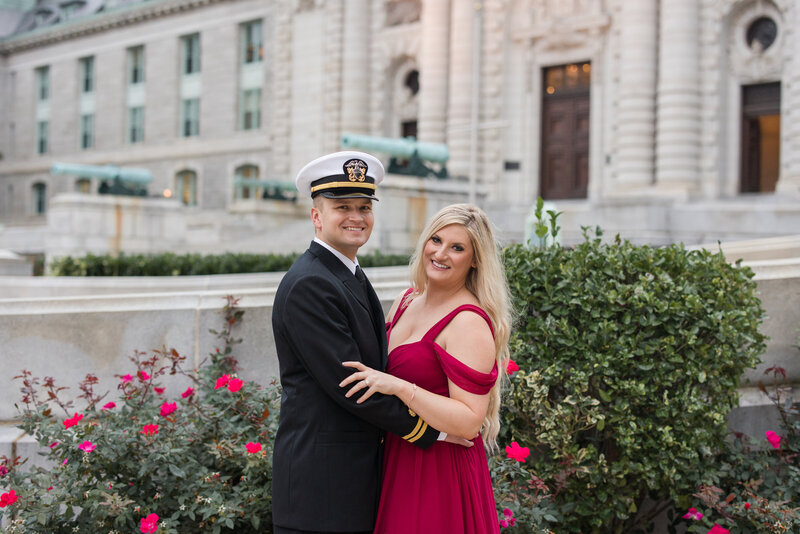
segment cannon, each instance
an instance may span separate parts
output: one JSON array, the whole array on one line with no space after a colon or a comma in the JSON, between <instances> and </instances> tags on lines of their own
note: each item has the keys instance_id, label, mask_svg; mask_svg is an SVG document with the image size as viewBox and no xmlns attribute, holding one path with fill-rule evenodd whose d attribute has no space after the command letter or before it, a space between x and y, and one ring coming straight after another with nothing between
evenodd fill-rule
<instances>
[{"instance_id":1,"label":"cannon","mask_svg":"<svg viewBox=\"0 0 800 534\"><path fill-rule=\"evenodd\" d=\"M245 187L249 187L258 188L262 190L261 198L265 199L286 200L296 202L298 192L294 182L279 181L273 180L264 180L252 178L246 178L238 177L234 179L234 186L238 189Z\"/></svg>"},{"instance_id":2,"label":"cannon","mask_svg":"<svg viewBox=\"0 0 800 534\"><path fill-rule=\"evenodd\" d=\"M146 187L153 179L152 175L148 169L121 167L110 165L103 166L59 163L57 162L52 165L50 170L51 174L67 174L87 178L94 178L102 181L98 189L99 194L105 194L135 196L146 196L147 192Z\"/></svg>"},{"instance_id":3,"label":"cannon","mask_svg":"<svg viewBox=\"0 0 800 534\"><path fill-rule=\"evenodd\" d=\"M425 177L447 178L448 174L445 164L449 157L449 152L445 144L420 142L411 137L397 139L345 133L341 138L341 146L345 148L358 149L384 153L390 156L387 172L391 173ZM434 169L429 163L438 164L439 170Z\"/></svg>"}]
</instances>

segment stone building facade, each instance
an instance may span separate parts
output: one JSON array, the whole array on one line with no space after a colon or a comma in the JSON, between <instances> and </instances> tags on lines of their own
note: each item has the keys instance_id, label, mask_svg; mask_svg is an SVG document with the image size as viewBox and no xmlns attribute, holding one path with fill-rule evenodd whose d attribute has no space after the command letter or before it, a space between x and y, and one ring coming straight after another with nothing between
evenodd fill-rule
<instances>
[{"instance_id":1,"label":"stone building facade","mask_svg":"<svg viewBox=\"0 0 800 534\"><path fill-rule=\"evenodd\" d=\"M0 124L0 247L34 255L52 248L47 235L68 225L71 233L90 232L79 194L96 194L98 181L50 173L53 162L145 168L151 171L150 198L172 216L148 237L179 251L216 243L257 248L255 237L272 231L281 247L305 247L306 205L287 203L272 186L288 182L307 160L338 148L345 132L395 138L412 134L420 141L447 144L449 178L442 180L391 176L403 209L386 202L382 222L413 218L404 227L413 231L438 204L469 199L486 207L509 241L525 239L525 222L538 195L554 202L561 215L564 241L580 240L581 225L598 226L640 242L699 242L800 233L800 5L793 0L283 0L268 2L253 0L0 0ZM409 241L386 239L379 243L401 249Z\"/></svg>"}]
</instances>

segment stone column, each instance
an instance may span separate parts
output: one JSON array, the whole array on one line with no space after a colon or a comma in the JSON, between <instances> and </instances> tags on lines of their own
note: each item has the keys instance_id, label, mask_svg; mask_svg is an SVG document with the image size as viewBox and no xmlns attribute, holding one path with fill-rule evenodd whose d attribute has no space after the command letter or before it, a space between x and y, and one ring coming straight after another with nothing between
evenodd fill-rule
<instances>
[{"instance_id":1,"label":"stone column","mask_svg":"<svg viewBox=\"0 0 800 534\"><path fill-rule=\"evenodd\" d=\"M366 0L346 0L344 11L344 17L345 25L343 39L343 54L341 84L342 97L341 108L341 133L347 132L364 134L369 132L370 88L371 69L370 62L370 38L372 34L372 29L370 19L370 2Z\"/></svg>"},{"instance_id":2,"label":"stone column","mask_svg":"<svg viewBox=\"0 0 800 534\"><path fill-rule=\"evenodd\" d=\"M448 170L451 176L465 176L469 175L471 128L476 128L477 124L471 124L473 88L473 48L476 44L473 28L474 20L475 2L462 0L453 3L451 15L449 94L447 143L450 155Z\"/></svg>"},{"instance_id":3,"label":"stone column","mask_svg":"<svg viewBox=\"0 0 800 534\"><path fill-rule=\"evenodd\" d=\"M659 188L687 191L697 188L699 176L700 135L701 124L700 120L699 31L699 8L696 0L670 0L661 3L660 30L660 49L656 144L656 182Z\"/></svg>"},{"instance_id":4,"label":"stone column","mask_svg":"<svg viewBox=\"0 0 800 534\"><path fill-rule=\"evenodd\" d=\"M418 58L420 69L420 79L418 136L421 141L442 143L446 142L446 134L448 90L448 65L450 45L450 0L425 0L422 5L421 20L422 25L420 54ZM459 3L472 3L465 0L459 0Z\"/></svg>"},{"instance_id":5,"label":"stone column","mask_svg":"<svg viewBox=\"0 0 800 534\"><path fill-rule=\"evenodd\" d=\"M800 194L800 29L800 8L796 6L793 10L795 21L790 34L793 38L786 43L793 43L792 60L783 71L781 103L782 112L781 123L781 150L780 157L782 161L779 180L776 185L776 192ZM788 20L785 27L789 27Z\"/></svg>"},{"instance_id":6,"label":"stone column","mask_svg":"<svg viewBox=\"0 0 800 534\"><path fill-rule=\"evenodd\" d=\"M617 157L617 171L618 185L624 188L650 185L654 178L655 109L657 60L657 0L638 0L634 2L624 2L621 9L620 62L620 82L618 112Z\"/></svg>"}]
</instances>

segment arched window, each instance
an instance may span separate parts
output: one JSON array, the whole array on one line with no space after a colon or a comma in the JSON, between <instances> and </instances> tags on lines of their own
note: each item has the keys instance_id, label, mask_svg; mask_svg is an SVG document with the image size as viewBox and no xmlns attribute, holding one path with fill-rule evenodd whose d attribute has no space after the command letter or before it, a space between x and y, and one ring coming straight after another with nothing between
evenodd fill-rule
<instances>
[{"instance_id":1,"label":"arched window","mask_svg":"<svg viewBox=\"0 0 800 534\"><path fill-rule=\"evenodd\" d=\"M190 170L181 170L176 175L176 188L177 196L185 206L197 206L197 195L196 191L197 183L197 177L195 172Z\"/></svg>"},{"instance_id":2,"label":"arched window","mask_svg":"<svg viewBox=\"0 0 800 534\"><path fill-rule=\"evenodd\" d=\"M82 177L76 180L75 185L75 191L84 194L91 194L91 179Z\"/></svg>"},{"instance_id":3,"label":"arched window","mask_svg":"<svg viewBox=\"0 0 800 534\"><path fill-rule=\"evenodd\" d=\"M38 182L33 184L32 188L33 194L33 205L34 213L38 215L42 215L46 213L47 205L47 185L44 183Z\"/></svg>"},{"instance_id":4,"label":"arched window","mask_svg":"<svg viewBox=\"0 0 800 534\"><path fill-rule=\"evenodd\" d=\"M235 188L235 199L245 199L258 198L260 173L258 166L247 164L236 168L234 184Z\"/></svg>"}]
</instances>

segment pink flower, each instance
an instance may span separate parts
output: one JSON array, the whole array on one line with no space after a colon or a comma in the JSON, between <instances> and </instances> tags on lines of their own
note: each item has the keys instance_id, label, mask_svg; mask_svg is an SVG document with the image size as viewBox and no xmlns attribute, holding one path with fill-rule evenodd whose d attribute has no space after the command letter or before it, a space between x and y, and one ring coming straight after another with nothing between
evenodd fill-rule
<instances>
[{"instance_id":1,"label":"pink flower","mask_svg":"<svg viewBox=\"0 0 800 534\"><path fill-rule=\"evenodd\" d=\"M226 386L230 380L230 376L226 374L224 374L216 380L215 388L213 389L219 389Z\"/></svg>"},{"instance_id":2,"label":"pink flower","mask_svg":"<svg viewBox=\"0 0 800 534\"><path fill-rule=\"evenodd\" d=\"M506 369L506 373L510 376L512 375L519 370L519 366L514 361L509 359Z\"/></svg>"},{"instance_id":3,"label":"pink flower","mask_svg":"<svg viewBox=\"0 0 800 534\"><path fill-rule=\"evenodd\" d=\"M9 470L7 466L3 464L0 464L0 478L6 476L4 475L8 474Z\"/></svg>"},{"instance_id":4,"label":"pink flower","mask_svg":"<svg viewBox=\"0 0 800 534\"><path fill-rule=\"evenodd\" d=\"M262 450L262 446L260 443L256 442L248 442L246 445L246 449L248 453L252 454L260 452Z\"/></svg>"},{"instance_id":5,"label":"pink flower","mask_svg":"<svg viewBox=\"0 0 800 534\"><path fill-rule=\"evenodd\" d=\"M140 530L142 534L149 534L157 532L159 516L155 513L151 513L145 518L141 518L140 526Z\"/></svg>"},{"instance_id":6,"label":"pink flower","mask_svg":"<svg viewBox=\"0 0 800 534\"><path fill-rule=\"evenodd\" d=\"M163 418L171 414L177 410L177 404L175 403L169 403L165 402L161 407L160 414Z\"/></svg>"},{"instance_id":7,"label":"pink flower","mask_svg":"<svg viewBox=\"0 0 800 534\"><path fill-rule=\"evenodd\" d=\"M101 410L108 410L112 409L116 407L116 404L113 402L109 402L102 407Z\"/></svg>"},{"instance_id":8,"label":"pink flower","mask_svg":"<svg viewBox=\"0 0 800 534\"><path fill-rule=\"evenodd\" d=\"M722 527L715 523L711 529L707 534L729 534L729 530Z\"/></svg>"},{"instance_id":9,"label":"pink flower","mask_svg":"<svg viewBox=\"0 0 800 534\"><path fill-rule=\"evenodd\" d=\"M95 449L96 445L93 444L89 441L85 441L81 443L78 448L83 451L88 453L93 451Z\"/></svg>"},{"instance_id":10,"label":"pink flower","mask_svg":"<svg viewBox=\"0 0 800 534\"><path fill-rule=\"evenodd\" d=\"M130 374L127 374L121 377L121 381L125 383L130 382L134 379L133 378Z\"/></svg>"},{"instance_id":11,"label":"pink flower","mask_svg":"<svg viewBox=\"0 0 800 534\"><path fill-rule=\"evenodd\" d=\"M159 425L157 424L147 424L143 426L143 430L139 432L147 436L152 436L159 433Z\"/></svg>"},{"instance_id":12,"label":"pink flower","mask_svg":"<svg viewBox=\"0 0 800 534\"><path fill-rule=\"evenodd\" d=\"M58 442L52 442L49 447L52 449L60 445L60 443Z\"/></svg>"},{"instance_id":13,"label":"pink flower","mask_svg":"<svg viewBox=\"0 0 800 534\"><path fill-rule=\"evenodd\" d=\"M749 510L751 508L751 504L747 502L744 504L744 508L747 510Z\"/></svg>"},{"instance_id":14,"label":"pink flower","mask_svg":"<svg viewBox=\"0 0 800 534\"><path fill-rule=\"evenodd\" d=\"M53 486L51 486L47 488L47 491L51 491L53 488Z\"/></svg>"},{"instance_id":15,"label":"pink flower","mask_svg":"<svg viewBox=\"0 0 800 534\"><path fill-rule=\"evenodd\" d=\"M65 428L69 428L76 425L83 417L83 414L81 414L75 413L73 417L71 418L65 419L63 422Z\"/></svg>"},{"instance_id":16,"label":"pink flower","mask_svg":"<svg viewBox=\"0 0 800 534\"><path fill-rule=\"evenodd\" d=\"M18 497L13 489L8 492L0 495L0 508L5 508L3 507L9 506L17 501Z\"/></svg>"},{"instance_id":17,"label":"pink flower","mask_svg":"<svg viewBox=\"0 0 800 534\"><path fill-rule=\"evenodd\" d=\"M159 395L164 393L165 389L164 387L154 387L154 389L155 393L159 394Z\"/></svg>"},{"instance_id":18,"label":"pink flower","mask_svg":"<svg viewBox=\"0 0 800 534\"><path fill-rule=\"evenodd\" d=\"M686 519L699 520L703 517L703 514L698 511L694 508L693 507L688 509L687 513L682 516L682 518Z\"/></svg>"},{"instance_id":19,"label":"pink flower","mask_svg":"<svg viewBox=\"0 0 800 534\"><path fill-rule=\"evenodd\" d=\"M514 526L516 520L513 516L513 511L507 508L503 510L504 519L500 523L501 526L506 527Z\"/></svg>"},{"instance_id":20,"label":"pink flower","mask_svg":"<svg viewBox=\"0 0 800 534\"><path fill-rule=\"evenodd\" d=\"M500 522L500 526L504 528L508 527L509 526L507 520L501 520Z\"/></svg>"},{"instance_id":21,"label":"pink flower","mask_svg":"<svg viewBox=\"0 0 800 534\"><path fill-rule=\"evenodd\" d=\"M137 376L138 376L140 381L146 381L150 379L150 375L147 372L143 371L138 371Z\"/></svg>"},{"instance_id":22,"label":"pink flower","mask_svg":"<svg viewBox=\"0 0 800 534\"><path fill-rule=\"evenodd\" d=\"M182 398L187 398L193 394L194 393L194 389L190 387L188 387L181 395Z\"/></svg>"},{"instance_id":23,"label":"pink flower","mask_svg":"<svg viewBox=\"0 0 800 534\"><path fill-rule=\"evenodd\" d=\"M505 450L508 458L513 459L519 462L524 462L528 456L530 452L529 447L520 447L518 443L515 440L510 446L506 446Z\"/></svg>"},{"instance_id":24,"label":"pink flower","mask_svg":"<svg viewBox=\"0 0 800 534\"><path fill-rule=\"evenodd\" d=\"M68 458L64 458L63 463L62 461L62 466L66 465L68 462Z\"/></svg>"},{"instance_id":25,"label":"pink flower","mask_svg":"<svg viewBox=\"0 0 800 534\"><path fill-rule=\"evenodd\" d=\"M772 431L766 431L765 435L767 440L772 446L773 448L778 449L780 448L781 436Z\"/></svg>"},{"instance_id":26,"label":"pink flower","mask_svg":"<svg viewBox=\"0 0 800 534\"><path fill-rule=\"evenodd\" d=\"M234 378L230 379L227 386L228 386L229 391L234 392L235 392L239 391L242 387L244 383L243 381L237 378Z\"/></svg>"}]
</instances>

